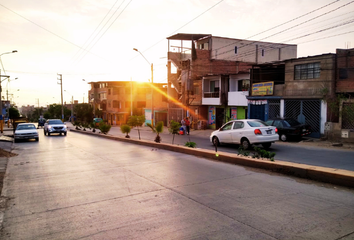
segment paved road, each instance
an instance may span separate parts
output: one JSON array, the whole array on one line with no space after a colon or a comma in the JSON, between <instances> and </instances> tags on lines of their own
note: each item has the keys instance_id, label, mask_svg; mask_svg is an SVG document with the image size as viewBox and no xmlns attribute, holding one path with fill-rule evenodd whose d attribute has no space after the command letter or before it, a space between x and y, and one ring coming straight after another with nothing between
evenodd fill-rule
<instances>
[{"instance_id":1,"label":"paved road","mask_svg":"<svg viewBox=\"0 0 354 240\"><path fill-rule=\"evenodd\" d=\"M262 171L213 161L173 152L104 139L100 139L76 133L70 132L67 137L59 136L41 137L39 142L27 142L15 144L15 151L20 155L9 160L3 195L8 199L0 239L201 239L354 239L354 190L320 184L306 180L283 176Z\"/></svg>"},{"instance_id":2,"label":"paved road","mask_svg":"<svg viewBox=\"0 0 354 240\"><path fill-rule=\"evenodd\" d=\"M354 171L354 149L350 150L346 149L324 148L315 147L308 143L310 145L303 144L299 144L295 142L285 142L278 141L272 145L270 151L276 153L275 159L285 161L310 165L341 169ZM211 130L199 131L194 131L189 135L175 135L174 144L183 145L188 141L192 141L197 143L197 147L205 149L214 150L214 146L210 142L209 138ZM147 128L143 128L140 135L142 140L153 140L156 134ZM218 151L224 152L237 153L238 145L224 145L219 147L218 146ZM172 143L173 136L165 128L165 132L162 136L162 141L165 143ZM119 127L112 127L109 133L114 136L125 136L121 132ZM139 139L138 130L133 129L130 134L131 137L135 139Z\"/></svg>"}]
</instances>

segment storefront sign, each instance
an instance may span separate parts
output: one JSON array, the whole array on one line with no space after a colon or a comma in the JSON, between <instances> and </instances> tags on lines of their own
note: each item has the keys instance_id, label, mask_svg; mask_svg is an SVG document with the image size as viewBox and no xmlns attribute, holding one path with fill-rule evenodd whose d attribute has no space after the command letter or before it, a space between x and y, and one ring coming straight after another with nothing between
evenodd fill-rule
<instances>
[{"instance_id":1,"label":"storefront sign","mask_svg":"<svg viewBox=\"0 0 354 240\"><path fill-rule=\"evenodd\" d=\"M267 104L267 100L248 100L248 104L255 105L263 105Z\"/></svg>"},{"instance_id":2,"label":"storefront sign","mask_svg":"<svg viewBox=\"0 0 354 240\"><path fill-rule=\"evenodd\" d=\"M266 82L262 83L258 83L252 84L252 96L258 96L273 95L274 83L275 82Z\"/></svg>"}]
</instances>

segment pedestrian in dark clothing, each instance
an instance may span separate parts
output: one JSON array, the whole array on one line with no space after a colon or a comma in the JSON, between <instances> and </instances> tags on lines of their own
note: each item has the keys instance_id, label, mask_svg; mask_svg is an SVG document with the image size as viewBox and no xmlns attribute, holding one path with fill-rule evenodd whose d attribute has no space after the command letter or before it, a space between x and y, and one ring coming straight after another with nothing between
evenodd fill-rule
<instances>
[{"instance_id":1,"label":"pedestrian in dark clothing","mask_svg":"<svg viewBox=\"0 0 354 240\"><path fill-rule=\"evenodd\" d=\"M188 116L185 121L186 128L186 132L188 136L190 133L190 122Z\"/></svg>"}]
</instances>

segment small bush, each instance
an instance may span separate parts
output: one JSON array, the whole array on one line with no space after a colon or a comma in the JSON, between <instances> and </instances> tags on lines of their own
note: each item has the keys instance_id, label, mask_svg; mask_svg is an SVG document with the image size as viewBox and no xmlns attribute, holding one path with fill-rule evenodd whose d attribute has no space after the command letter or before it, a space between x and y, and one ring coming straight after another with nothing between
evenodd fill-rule
<instances>
[{"instance_id":1,"label":"small bush","mask_svg":"<svg viewBox=\"0 0 354 240\"><path fill-rule=\"evenodd\" d=\"M120 129L121 127L121 132L127 135L124 137L129 138L130 138L129 134L131 130L131 127L129 125L123 124L125 125L121 125Z\"/></svg>"},{"instance_id":2,"label":"small bush","mask_svg":"<svg viewBox=\"0 0 354 240\"><path fill-rule=\"evenodd\" d=\"M99 124L99 128L100 130L103 134L107 134L111 128L111 125L108 124L104 122L100 122Z\"/></svg>"},{"instance_id":3,"label":"small bush","mask_svg":"<svg viewBox=\"0 0 354 240\"><path fill-rule=\"evenodd\" d=\"M187 142L186 141L185 146L192 148L196 148L196 145L198 145L194 142Z\"/></svg>"}]
</instances>

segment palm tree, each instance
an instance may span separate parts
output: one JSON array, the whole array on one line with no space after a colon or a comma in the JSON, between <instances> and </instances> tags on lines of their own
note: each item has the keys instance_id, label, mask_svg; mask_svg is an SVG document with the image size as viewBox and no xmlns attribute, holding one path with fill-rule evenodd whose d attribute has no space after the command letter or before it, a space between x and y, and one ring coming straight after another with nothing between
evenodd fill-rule
<instances>
[{"instance_id":1,"label":"palm tree","mask_svg":"<svg viewBox=\"0 0 354 240\"><path fill-rule=\"evenodd\" d=\"M153 132L157 133L157 135L154 141L158 143L162 142L161 141L161 137L158 135L163 132L163 129L164 125L163 121L161 121L157 123L155 127L153 126L149 123L147 123L147 126L151 128Z\"/></svg>"}]
</instances>

